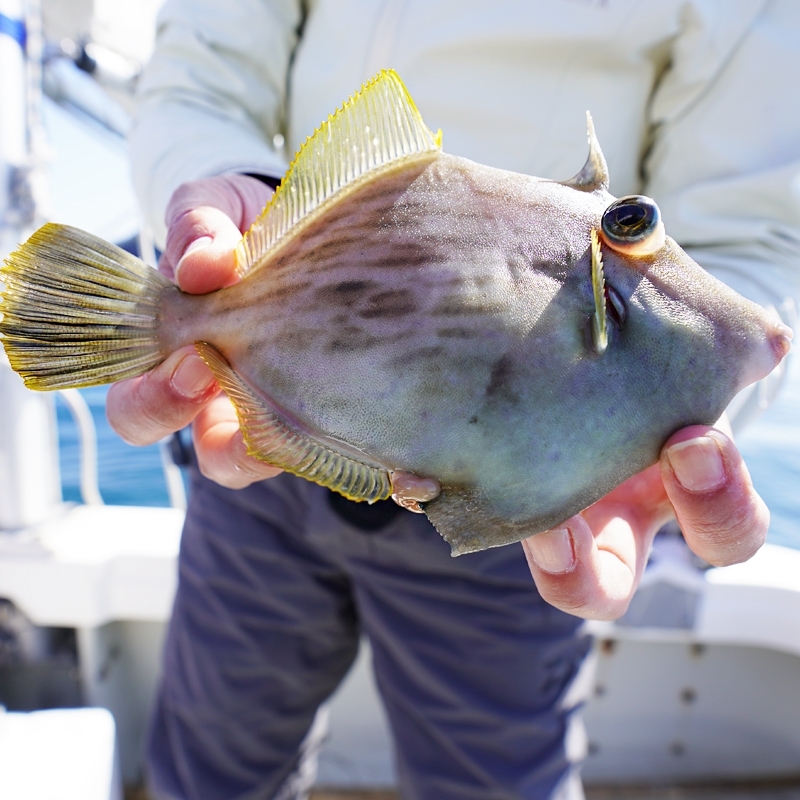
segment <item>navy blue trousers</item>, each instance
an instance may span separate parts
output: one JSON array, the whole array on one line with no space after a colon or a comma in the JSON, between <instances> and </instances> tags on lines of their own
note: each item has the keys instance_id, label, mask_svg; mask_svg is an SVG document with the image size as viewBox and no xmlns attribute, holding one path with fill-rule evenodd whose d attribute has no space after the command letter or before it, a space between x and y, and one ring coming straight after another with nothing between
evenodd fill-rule
<instances>
[{"instance_id":1,"label":"navy blue trousers","mask_svg":"<svg viewBox=\"0 0 800 800\"><path fill-rule=\"evenodd\" d=\"M401 510L377 530L364 530L335 512L329 491L286 474L237 492L221 488L194 472L179 561L179 585L165 650L164 671L148 745L148 775L155 797L182 800L264 800L304 797L304 744L318 708L335 689L354 661L362 632L371 640L376 679L393 731L401 796L407 800L528 800L583 797L575 765L579 725L574 712L587 693L579 671L591 646L579 620L552 608L539 597L518 544L452 559L449 548L423 516Z\"/></svg>"}]
</instances>

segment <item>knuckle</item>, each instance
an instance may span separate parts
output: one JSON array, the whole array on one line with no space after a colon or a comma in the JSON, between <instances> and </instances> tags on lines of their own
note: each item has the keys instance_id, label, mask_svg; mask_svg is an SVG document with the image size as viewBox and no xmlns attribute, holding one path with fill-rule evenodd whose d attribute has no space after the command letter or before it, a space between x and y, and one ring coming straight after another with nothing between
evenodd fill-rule
<instances>
[{"instance_id":1,"label":"knuckle","mask_svg":"<svg viewBox=\"0 0 800 800\"><path fill-rule=\"evenodd\" d=\"M159 436L153 436L151 431L147 425L142 423L142 419L128 419L120 424L110 420L112 427L119 436L128 444L135 446L146 446L158 440Z\"/></svg>"},{"instance_id":2,"label":"knuckle","mask_svg":"<svg viewBox=\"0 0 800 800\"><path fill-rule=\"evenodd\" d=\"M236 184L229 176L217 176L188 182L181 185L173 193L167 206L165 217L169 229L185 216L200 207L212 207L229 216L235 216L240 209L241 203Z\"/></svg>"},{"instance_id":3,"label":"knuckle","mask_svg":"<svg viewBox=\"0 0 800 800\"><path fill-rule=\"evenodd\" d=\"M182 428L187 424L185 407L181 407L168 403L156 406L149 406L142 409L142 425L150 429L154 441L166 435Z\"/></svg>"},{"instance_id":4,"label":"knuckle","mask_svg":"<svg viewBox=\"0 0 800 800\"><path fill-rule=\"evenodd\" d=\"M610 569L606 568L595 572L588 568L580 569L571 575L550 579L540 585L540 593L547 602L565 612L584 619L609 621L617 619L625 614L633 597L638 581L633 573L625 566Z\"/></svg>"},{"instance_id":5,"label":"knuckle","mask_svg":"<svg viewBox=\"0 0 800 800\"><path fill-rule=\"evenodd\" d=\"M191 241L211 233L209 229L208 218L198 209L192 209L186 211L173 220L169 227L166 242L166 252L170 260L178 259L186 247Z\"/></svg>"},{"instance_id":6,"label":"knuckle","mask_svg":"<svg viewBox=\"0 0 800 800\"><path fill-rule=\"evenodd\" d=\"M180 214L183 207L189 199L193 190L191 184L185 183L177 188L171 196L166 209L166 218L170 224L174 223L174 218Z\"/></svg>"},{"instance_id":7,"label":"knuckle","mask_svg":"<svg viewBox=\"0 0 800 800\"><path fill-rule=\"evenodd\" d=\"M739 506L731 507L724 506L712 516L701 515L695 518L692 526L695 532L711 543L722 543L732 540L736 540L747 534L753 526L753 519L752 508Z\"/></svg>"},{"instance_id":8,"label":"knuckle","mask_svg":"<svg viewBox=\"0 0 800 800\"><path fill-rule=\"evenodd\" d=\"M149 427L143 418L138 401L139 385L137 381L124 381L112 386L109 391L106 404L106 417L111 427L126 443L137 446L149 444Z\"/></svg>"},{"instance_id":9,"label":"knuckle","mask_svg":"<svg viewBox=\"0 0 800 800\"><path fill-rule=\"evenodd\" d=\"M142 432L135 427L130 425L130 420L123 418L119 418L114 415L107 413L107 418L111 427L122 440L131 445L138 446L149 443L142 439Z\"/></svg>"},{"instance_id":10,"label":"knuckle","mask_svg":"<svg viewBox=\"0 0 800 800\"><path fill-rule=\"evenodd\" d=\"M221 475L212 462L202 456L200 450L197 453L198 468L201 474L206 478L228 488L235 488L228 485L223 474Z\"/></svg>"},{"instance_id":11,"label":"knuckle","mask_svg":"<svg viewBox=\"0 0 800 800\"><path fill-rule=\"evenodd\" d=\"M745 561L752 557L765 542L768 528L768 512L757 503L748 503L724 508L712 518L701 516L691 521L689 525L693 538L703 551L700 555L715 566L726 566Z\"/></svg>"},{"instance_id":12,"label":"knuckle","mask_svg":"<svg viewBox=\"0 0 800 800\"><path fill-rule=\"evenodd\" d=\"M130 390L125 391L122 402L109 403L107 407L107 417L114 430L128 443L140 446L152 444L170 433L185 427L197 412L197 405L179 397L169 385L155 379L151 372Z\"/></svg>"},{"instance_id":13,"label":"knuckle","mask_svg":"<svg viewBox=\"0 0 800 800\"><path fill-rule=\"evenodd\" d=\"M591 618L595 609L595 604L593 594L581 581L575 581L568 579L572 576L557 576L548 578L543 582L538 580L540 595L551 605L567 613L584 618Z\"/></svg>"},{"instance_id":14,"label":"knuckle","mask_svg":"<svg viewBox=\"0 0 800 800\"><path fill-rule=\"evenodd\" d=\"M172 225L179 216L201 203L207 196L216 194L213 180L207 178L183 183L175 189L168 202L165 214L168 225Z\"/></svg>"},{"instance_id":15,"label":"knuckle","mask_svg":"<svg viewBox=\"0 0 800 800\"><path fill-rule=\"evenodd\" d=\"M133 445L142 446L153 444L168 434L183 427L176 415L172 415L161 409L156 410L149 407L140 406L137 413L131 413L120 430L117 431L126 442Z\"/></svg>"},{"instance_id":16,"label":"knuckle","mask_svg":"<svg viewBox=\"0 0 800 800\"><path fill-rule=\"evenodd\" d=\"M217 459L210 454L204 444L202 439L195 434L194 438L195 446L195 452L199 471L204 477L221 485L227 485L224 481L224 476L218 466Z\"/></svg>"},{"instance_id":17,"label":"knuckle","mask_svg":"<svg viewBox=\"0 0 800 800\"><path fill-rule=\"evenodd\" d=\"M204 453L201 448L197 452L198 466L201 474L208 479L226 488L233 489L243 489L256 479L246 474L234 460L224 459L220 460L218 454L210 455Z\"/></svg>"},{"instance_id":18,"label":"knuckle","mask_svg":"<svg viewBox=\"0 0 800 800\"><path fill-rule=\"evenodd\" d=\"M219 440L212 436L200 434L195 430L194 440L198 467L202 475L208 479L226 488L237 489L247 486L251 481L247 479L238 463L235 439Z\"/></svg>"}]
</instances>

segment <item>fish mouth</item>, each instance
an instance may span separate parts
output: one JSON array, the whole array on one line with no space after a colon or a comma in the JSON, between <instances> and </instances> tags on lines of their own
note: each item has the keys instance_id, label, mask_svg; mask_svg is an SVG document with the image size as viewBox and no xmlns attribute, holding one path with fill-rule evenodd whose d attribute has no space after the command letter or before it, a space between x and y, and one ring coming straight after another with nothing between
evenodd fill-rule
<instances>
[{"instance_id":1,"label":"fish mouth","mask_svg":"<svg viewBox=\"0 0 800 800\"><path fill-rule=\"evenodd\" d=\"M778 359L778 363L789 353L793 336L793 330L788 326L782 323L777 323L772 338L772 344Z\"/></svg>"},{"instance_id":2,"label":"fish mouth","mask_svg":"<svg viewBox=\"0 0 800 800\"><path fill-rule=\"evenodd\" d=\"M790 351L793 337L793 330L782 322L771 321L766 328L764 338L760 346L756 348L746 361L740 377L740 383L737 391L766 377L777 367Z\"/></svg>"}]
</instances>

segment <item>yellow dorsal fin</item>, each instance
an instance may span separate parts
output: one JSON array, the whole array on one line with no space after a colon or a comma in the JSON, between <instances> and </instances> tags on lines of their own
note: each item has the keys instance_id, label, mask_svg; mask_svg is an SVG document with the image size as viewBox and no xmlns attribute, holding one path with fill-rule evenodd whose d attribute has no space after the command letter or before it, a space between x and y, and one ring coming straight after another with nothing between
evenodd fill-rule
<instances>
[{"instance_id":1,"label":"yellow dorsal fin","mask_svg":"<svg viewBox=\"0 0 800 800\"><path fill-rule=\"evenodd\" d=\"M280 240L301 221L307 220L328 200L346 188L351 188L367 175L400 161L438 152L441 148L441 130L435 135L428 129L402 81L393 70L383 70L345 103L306 140L295 157L282 183L262 213L242 239L236 249L237 269L242 276L259 265Z\"/></svg>"}]
</instances>

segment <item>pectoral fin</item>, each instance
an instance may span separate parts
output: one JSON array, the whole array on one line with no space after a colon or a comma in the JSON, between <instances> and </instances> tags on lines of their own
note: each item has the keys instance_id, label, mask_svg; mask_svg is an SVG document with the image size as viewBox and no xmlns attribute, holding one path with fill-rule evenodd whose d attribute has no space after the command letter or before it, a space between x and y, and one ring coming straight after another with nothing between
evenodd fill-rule
<instances>
[{"instance_id":1,"label":"pectoral fin","mask_svg":"<svg viewBox=\"0 0 800 800\"><path fill-rule=\"evenodd\" d=\"M330 442L322 441L310 435L254 391L236 374L222 354L212 346L204 342L196 342L195 347L208 366L235 407L249 454L263 461L338 492L352 500L372 502L387 498L393 493L389 472L376 465L360 461L352 455L340 453Z\"/></svg>"}]
</instances>

